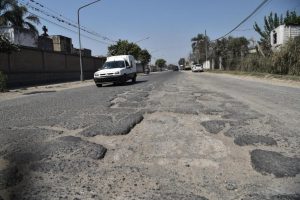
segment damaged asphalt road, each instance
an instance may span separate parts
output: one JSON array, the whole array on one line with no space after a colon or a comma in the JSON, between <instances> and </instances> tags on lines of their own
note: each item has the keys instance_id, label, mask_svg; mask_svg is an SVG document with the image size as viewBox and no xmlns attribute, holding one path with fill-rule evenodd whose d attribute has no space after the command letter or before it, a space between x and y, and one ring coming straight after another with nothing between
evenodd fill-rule
<instances>
[{"instance_id":1,"label":"damaged asphalt road","mask_svg":"<svg viewBox=\"0 0 300 200\"><path fill-rule=\"evenodd\" d=\"M294 200L300 198L300 141L299 136L300 124L292 121L300 115L300 88L291 88L222 76L215 76L204 73L178 72L165 72L139 77L137 84L128 84L98 88L93 85L79 88L47 93L28 93L25 97L0 102L1 121L0 144L0 199L158 199L197 199L201 200L228 199L268 199ZM282 95L288 96L283 104Z\"/></svg>"}]
</instances>

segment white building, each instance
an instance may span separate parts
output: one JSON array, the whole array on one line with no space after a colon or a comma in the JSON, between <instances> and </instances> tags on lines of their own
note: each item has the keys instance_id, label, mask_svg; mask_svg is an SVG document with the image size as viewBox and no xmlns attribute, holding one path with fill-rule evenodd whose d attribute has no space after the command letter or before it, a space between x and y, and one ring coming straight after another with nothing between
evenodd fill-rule
<instances>
[{"instance_id":1,"label":"white building","mask_svg":"<svg viewBox=\"0 0 300 200\"><path fill-rule=\"evenodd\" d=\"M11 43L22 46L34 47L38 47L38 34L34 32L27 29L22 28L18 28L10 26L4 26L0 27L0 34L5 36L6 38L10 40Z\"/></svg>"},{"instance_id":2,"label":"white building","mask_svg":"<svg viewBox=\"0 0 300 200\"><path fill-rule=\"evenodd\" d=\"M284 44L291 38L293 38L297 36L300 36L300 26L290 25L288 26L284 25L280 25L280 26L276 28L271 32L270 36L272 49L276 49L280 47L280 46Z\"/></svg>"}]
</instances>

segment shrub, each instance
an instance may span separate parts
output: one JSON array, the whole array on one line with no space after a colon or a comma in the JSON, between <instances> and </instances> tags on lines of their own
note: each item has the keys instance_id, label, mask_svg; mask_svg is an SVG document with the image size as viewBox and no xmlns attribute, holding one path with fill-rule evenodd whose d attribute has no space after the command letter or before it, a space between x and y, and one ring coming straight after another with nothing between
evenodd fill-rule
<instances>
[{"instance_id":1,"label":"shrub","mask_svg":"<svg viewBox=\"0 0 300 200\"><path fill-rule=\"evenodd\" d=\"M0 92L2 92L6 91L7 85L6 86L7 79L6 75L0 71Z\"/></svg>"},{"instance_id":2,"label":"shrub","mask_svg":"<svg viewBox=\"0 0 300 200\"><path fill-rule=\"evenodd\" d=\"M253 72L266 72L271 73L272 69L272 61L270 57L264 57L258 54L249 54L251 55L247 55L243 60L242 58L241 64L239 69L242 71Z\"/></svg>"},{"instance_id":3,"label":"shrub","mask_svg":"<svg viewBox=\"0 0 300 200\"><path fill-rule=\"evenodd\" d=\"M274 67L277 73L281 74L300 75L300 36L297 37L288 41L287 44L282 47L279 52L274 53L272 59Z\"/></svg>"},{"instance_id":4,"label":"shrub","mask_svg":"<svg viewBox=\"0 0 300 200\"><path fill-rule=\"evenodd\" d=\"M242 71L255 72L264 72L273 74L290 75L300 75L300 37L297 37L287 42L287 44L281 47L279 51L274 53L267 57L264 57L258 54L251 54L247 55L243 60L242 58L240 65L237 69Z\"/></svg>"}]
</instances>

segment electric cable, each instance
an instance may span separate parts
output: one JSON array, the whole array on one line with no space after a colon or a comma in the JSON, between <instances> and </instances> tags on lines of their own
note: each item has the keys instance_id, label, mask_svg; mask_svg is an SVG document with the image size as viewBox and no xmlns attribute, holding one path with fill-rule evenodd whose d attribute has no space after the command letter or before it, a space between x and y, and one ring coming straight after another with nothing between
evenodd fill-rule
<instances>
[{"instance_id":1,"label":"electric cable","mask_svg":"<svg viewBox=\"0 0 300 200\"><path fill-rule=\"evenodd\" d=\"M235 27L230 31L221 37L218 38L212 41L215 41L221 39L227 36L237 29L239 27L244 23L251 17L261 8L270 0L265 0L260 4L259 5L254 11L249 14L251 15L249 15L243 20Z\"/></svg>"}]
</instances>

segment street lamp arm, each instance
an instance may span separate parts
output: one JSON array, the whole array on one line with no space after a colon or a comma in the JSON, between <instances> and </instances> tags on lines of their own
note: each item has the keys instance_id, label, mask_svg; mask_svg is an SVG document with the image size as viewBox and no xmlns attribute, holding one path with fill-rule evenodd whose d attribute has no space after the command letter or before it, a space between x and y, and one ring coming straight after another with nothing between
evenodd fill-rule
<instances>
[{"instance_id":1,"label":"street lamp arm","mask_svg":"<svg viewBox=\"0 0 300 200\"><path fill-rule=\"evenodd\" d=\"M80 10L84 8L97 2L101 1L102 0L97 0L95 1L90 3L83 6L78 9L78 14Z\"/></svg>"}]
</instances>

